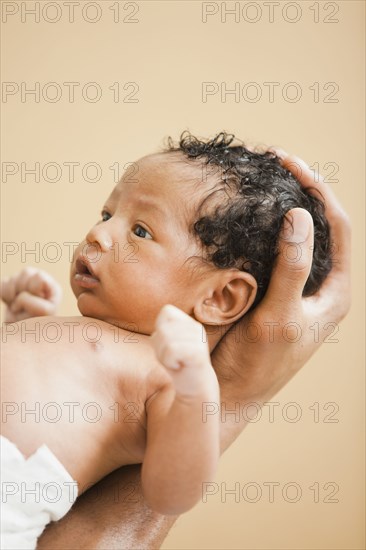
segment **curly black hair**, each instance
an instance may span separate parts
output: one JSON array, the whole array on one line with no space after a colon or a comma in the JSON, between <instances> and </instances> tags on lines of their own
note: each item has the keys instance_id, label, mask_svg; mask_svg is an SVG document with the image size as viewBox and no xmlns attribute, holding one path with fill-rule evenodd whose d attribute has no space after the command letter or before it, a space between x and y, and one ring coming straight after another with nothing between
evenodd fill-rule
<instances>
[{"instance_id":1,"label":"curly black hair","mask_svg":"<svg viewBox=\"0 0 366 550\"><path fill-rule=\"evenodd\" d=\"M198 209L198 218L193 223L193 231L199 238L206 253L206 259L218 268L236 267L253 275L257 282L258 289L255 301L252 307L256 306L265 294L278 251L278 236L286 213L292 208L299 207L306 209L312 216L314 224L314 247L312 268L304 288L303 296L315 294L332 268L330 229L324 213L324 205L322 200L301 186L294 176L280 164L279 159L273 151L255 152L247 149L242 141L238 142L233 134L222 132L209 140L201 140L186 131L181 134L178 147L170 137L165 152L179 151L189 159L201 159L202 167L213 165L219 174L219 188L225 192L225 200L215 201L213 207L202 216L201 208Z\"/></svg>"}]
</instances>

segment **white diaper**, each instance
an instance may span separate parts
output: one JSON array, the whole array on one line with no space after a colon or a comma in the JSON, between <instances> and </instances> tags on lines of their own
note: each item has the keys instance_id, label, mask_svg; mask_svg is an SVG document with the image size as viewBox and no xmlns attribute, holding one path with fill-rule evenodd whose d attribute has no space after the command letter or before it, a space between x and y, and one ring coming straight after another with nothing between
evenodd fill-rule
<instances>
[{"instance_id":1,"label":"white diaper","mask_svg":"<svg viewBox=\"0 0 366 550\"><path fill-rule=\"evenodd\" d=\"M5 437L0 436L1 454L1 549L6 550L36 549L37 540L49 522L58 520L66 514L72 506L77 496L77 484L59 461L46 445L42 445L33 455L26 459L16 446Z\"/></svg>"}]
</instances>

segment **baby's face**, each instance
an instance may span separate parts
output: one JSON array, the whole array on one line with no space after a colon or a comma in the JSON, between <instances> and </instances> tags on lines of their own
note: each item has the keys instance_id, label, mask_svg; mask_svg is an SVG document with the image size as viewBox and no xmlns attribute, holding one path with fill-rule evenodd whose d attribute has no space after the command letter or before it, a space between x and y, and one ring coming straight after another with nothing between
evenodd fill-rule
<instances>
[{"instance_id":1,"label":"baby's face","mask_svg":"<svg viewBox=\"0 0 366 550\"><path fill-rule=\"evenodd\" d=\"M75 252L70 275L72 288L77 300L78 307L82 315L93 317L140 333L151 334L154 328L154 322L162 306L168 303L175 305L187 313L192 314L194 304L202 293L202 278L200 271L195 270L191 261L186 261L192 256L201 256L201 247L189 230L196 208L211 186L196 185L201 173L198 167L188 166L178 152L144 157L136 163L137 171L134 175L126 173L117 185L103 206L101 218L90 230ZM87 276L87 268L79 262L83 255L88 261L94 277Z\"/></svg>"}]
</instances>

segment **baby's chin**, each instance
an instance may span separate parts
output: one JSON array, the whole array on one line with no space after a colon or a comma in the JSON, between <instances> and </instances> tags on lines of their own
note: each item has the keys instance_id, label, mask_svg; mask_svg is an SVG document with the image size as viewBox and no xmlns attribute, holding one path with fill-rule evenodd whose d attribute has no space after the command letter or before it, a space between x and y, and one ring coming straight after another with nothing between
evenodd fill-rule
<instances>
[{"instance_id":1,"label":"baby's chin","mask_svg":"<svg viewBox=\"0 0 366 550\"><path fill-rule=\"evenodd\" d=\"M93 303L93 299L92 301L89 294L85 292L83 292L76 296L77 300L77 306L82 316L95 318L105 321L102 309L98 305L97 303Z\"/></svg>"}]
</instances>

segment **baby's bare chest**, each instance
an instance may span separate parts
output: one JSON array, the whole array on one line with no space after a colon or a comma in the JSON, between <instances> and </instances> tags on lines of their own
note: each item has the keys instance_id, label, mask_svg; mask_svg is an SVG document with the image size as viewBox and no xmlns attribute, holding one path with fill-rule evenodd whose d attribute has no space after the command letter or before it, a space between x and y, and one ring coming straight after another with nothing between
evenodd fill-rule
<instances>
[{"instance_id":1,"label":"baby's bare chest","mask_svg":"<svg viewBox=\"0 0 366 550\"><path fill-rule=\"evenodd\" d=\"M163 369L157 364L151 351L143 338L136 342L123 341L118 345L109 339L103 339L97 344L75 337L73 341L63 338L53 342L45 340L35 341L30 337L24 340L20 336L8 340L3 348L4 358L2 398L8 404L2 419L2 433L13 441L25 455L30 455L42 444L47 444L70 472L80 479L82 463L93 465L91 472L86 471L81 475L102 475L120 465L142 461L146 444L146 418L145 403L164 381Z\"/></svg>"}]
</instances>

